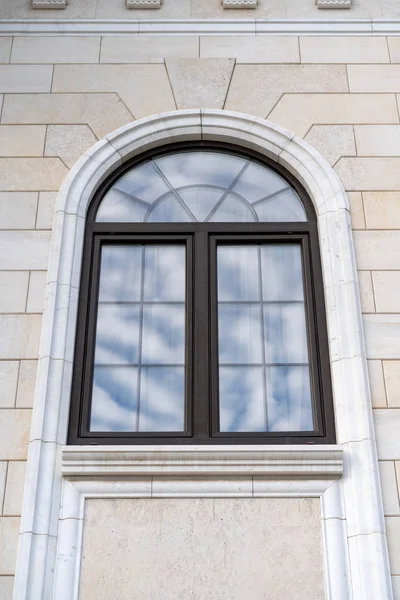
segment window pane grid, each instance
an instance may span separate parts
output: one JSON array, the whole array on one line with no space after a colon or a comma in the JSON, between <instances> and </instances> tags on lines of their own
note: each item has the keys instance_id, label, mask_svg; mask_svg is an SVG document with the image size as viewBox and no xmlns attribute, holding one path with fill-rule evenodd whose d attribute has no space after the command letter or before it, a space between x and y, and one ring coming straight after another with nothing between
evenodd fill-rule
<instances>
[{"instance_id":1,"label":"window pane grid","mask_svg":"<svg viewBox=\"0 0 400 600\"><path fill-rule=\"evenodd\" d=\"M313 421L302 270L301 249L300 244L254 244L229 246L221 243L217 247L219 359L219 419L221 432L288 431L313 431Z\"/></svg>"},{"instance_id":2,"label":"window pane grid","mask_svg":"<svg viewBox=\"0 0 400 600\"><path fill-rule=\"evenodd\" d=\"M144 244L114 245L108 244L102 247L94 365L91 419L90 431L125 431L129 432L158 431L183 431L185 417L184 398L185 376L185 323L186 251L183 245L162 245ZM116 281L112 256L119 253L126 261L119 265L119 282ZM114 274L112 289L107 285L111 269ZM132 272L132 257L134 257L134 269Z\"/></svg>"}]
</instances>

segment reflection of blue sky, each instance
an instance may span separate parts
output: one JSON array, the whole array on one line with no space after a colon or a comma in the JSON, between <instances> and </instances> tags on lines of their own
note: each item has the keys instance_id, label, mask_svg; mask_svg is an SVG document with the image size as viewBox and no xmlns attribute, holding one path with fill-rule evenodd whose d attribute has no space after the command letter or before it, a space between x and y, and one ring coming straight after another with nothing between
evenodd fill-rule
<instances>
[{"instance_id":1,"label":"reflection of blue sky","mask_svg":"<svg viewBox=\"0 0 400 600\"><path fill-rule=\"evenodd\" d=\"M102 247L101 258L101 269L100 280L99 301L138 301L140 297L141 267L142 257L142 247L139 245L106 245Z\"/></svg>"},{"instance_id":2,"label":"reflection of blue sky","mask_svg":"<svg viewBox=\"0 0 400 600\"><path fill-rule=\"evenodd\" d=\"M218 311L219 355L219 363L261 363L262 359L261 350L261 318L259 305L239 304L220 304Z\"/></svg>"},{"instance_id":3,"label":"reflection of blue sky","mask_svg":"<svg viewBox=\"0 0 400 600\"><path fill-rule=\"evenodd\" d=\"M184 245L162 245L158 246L154 245L146 245L145 251L144 301L184 301L185 297L185 273L186 251Z\"/></svg>"},{"instance_id":4,"label":"reflection of blue sky","mask_svg":"<svg viewBox=\"0 0 400 600\"><path fill-rule=\"evenodd\" d=\"M109 304L105 305L99 305L97 320L95 364L130 364L138 362L139 339L139 329L140 305L124 305Z\"/></svg>"},{"instance_id":5,"label":"reflection of blue sky","mask_svg":"<svg viewBox=\"0 0 400 600\"><path fill-rule=\"evenodd\" d=\"M185 308L183 304L181 305L145 305L143 311L142 364L160 364L164 363L169 364L173 363L184 364L185 338Z\"/></svg>"},{"instance_id":6,"label":"reflection of blue sky","mask_svg":"<svg viewBox=\"0 0 400 600\"><path fill-rule=\"evenodd\" d=\"M251 204L269 194L277 193L276 192L289 186L285 180L284 180L272 170L255 163L250 163L234 186L233 190L246 198Z\"/></svg>"},{"instance_id":7,"label":"reflection of blue sky","mask_svg":"<svg viewBox=\"0 0 400 600\"><path fill-rule=\"evenodd\" d=\"M231 155L212 152L198 152L194 151L175 154L156 159L155 162L174 188L188 185L199 184L216 185L226 188L228 188L247 161L245 159Z\"/></svg>"},{"instance_id":8,"label":"reflection of blue sky","mask_svg":"<svg viewBox=\"0 0 400 600\"><path fill-rule=\"evenodd\" d=\"M219 364L220 421L221 431L289 431L313 429L311 396L308 366L293 366L293 363L308 363L308 358L301 257L301 248L299 244L260 244L262 245L232 246L222 245L217 248L218 284L218 306ZM263 377L263 366L269 363L279 363L287 366L270 366L265 369L266 386ZM268 300L262 304L264 319L261 323L261 300ZM263 349L261 340L264 334L266 341ZM245 363L253 364L246 368Z\"/></svg>"},{"instance_id":9,"label":"reflection of blue sky","mask_svg":"<svg viewBox=\"0 0 400 600\"><path fill-rule=\"evenodd\" d=\"M106 194L97 212L96 221L125 222L185 222L193 220L189 211L200 221L206 219L218 200L231 189L238 195L228 193L209 220L215 222L251 222L257 220L256 212L260 221L306 221L306 216L302 203L295 192L282 177L269 168L236 156L214 152L193 151L189 152L176 153L149 161L133 168L119 179ZM184 201L187 201L188 212L184 207ZM239 195L246 200L241 201ZM266 198L275 194L272 198Z\"/></svg>"},{"instance_id":10,"label":"reflection of blue sky","mask_svg":"<svg viewBox=\"0 0 400 600\"><path fill-rule=\"evenodd\" d=\"M304 296L301 257L301 246L298 244L266 244L261 246L261 257L263 289L263 297L264 301L302 301Z\"/></svg>"},{"instance_id":11,"label":"reflection of blue sky","mask_svg":"<svg viewBox=\"0 0 400 600\"><path fill-rule=\"evenodd\" d=\"M182 431L184 428L184 382L185 378L184 373L184 367L153 368L149 367L144 367L141 371L141 398L139 422L139 431Z\"/></svg>"},{"instance_id":12,"label":"reflection of blue sky","mask_svg":"<svg viewBox=\"0 0 400 600\"><path fill-rule=\"evenodd\" d=\"M249 245L245 246L229 246L221 245L217 249L218 285L218 301L243 301L252 300L259 301L260 297L259 286L258 251L258 247Z\"/></svg>"},{"instance_id":13,"label":"reflection of blue sky","mask_svg":"<svg viewBox=\"0 0 400 600\"><path fill-rule=\"evenodd\" d=\"M222 432L259 431L266 431L265 405L263 395L262 367L220 367L219 374L220 420L220 429Z\"/></svg>"},{"instance_id":14,"label":"reflection of blue sky","mask_svg":"<svg viewBox=\"0 0 400 600\"><path fill-rule=\"evenodd\" d=\"M139 419L139 431L179 431L183 430L184 414L185 311L186 250L184 245L111 245L103 247L100 280L100 303L98 308L91 422L91 431L135 431ZM171 365L167 367L155 367L162 364ZM140 396L136 398L140 387Z\"/></svg>"},{"instance_id":15,"label":"reflection of blue sky","mask_svg":"<svg viewBox=\"0 0 400 600\"><path fill-rule=\"evenodd\" d=\"M305 325L304 304L268 304L264 306L264 316L265 342L266 361L269 363L307 363L308 361L306 330Z\"/></svg>"},{"instance_id":16,"label":"reflection of blue sky","mask_svg":"<svg viewBox=\"0 0 400 600\"><path fill-rule=\"evenodd\" d=\"M267 385L268 407L268 422L270 431L309 431L313 430L313 425L309 369L308 367L295 366L291 367L270 367L266 368Z\"/></svg>"}]
</instances>

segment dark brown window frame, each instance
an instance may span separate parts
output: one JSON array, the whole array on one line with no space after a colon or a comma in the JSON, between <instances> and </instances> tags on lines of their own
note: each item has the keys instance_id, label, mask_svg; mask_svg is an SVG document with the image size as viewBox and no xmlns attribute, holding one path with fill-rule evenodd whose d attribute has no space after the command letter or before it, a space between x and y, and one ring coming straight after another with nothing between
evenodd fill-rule
<instances>
[{"instance_id":1,"label":"dark brown window frame","mask_svg":"<svg viewBox=\"0 0 400 600\"><path fill-rule=\"evenodd\" d=\"M335 443L335 433L330 366L323 285L316 217L312 204L305 190L286 169L265 157L227 144L197 142L169 145L143 154L120 167L100 187L89 208L85 232L75 349L68 440L68 444L145 444L318 444ZM122 432L89 432L90 399L93 371L94 347L100 266L100 245L110 243L127 243L184 243L187 249L186 372L186 392L185 431L160 433ZM302 248L307 328L310 355L311 383L316 430L312 432L284 432L222 433L217 431L218 415L218 384L216 286L216 244L230 243L300 243ZM115 181L128 170L149 158L177 151L190 151L199 149L232 153L249 158L271 168L288 181L301 198L308 216L308 222L286 223L95 223L95 215L102 198Z\"/></svg>"}]
</instances>

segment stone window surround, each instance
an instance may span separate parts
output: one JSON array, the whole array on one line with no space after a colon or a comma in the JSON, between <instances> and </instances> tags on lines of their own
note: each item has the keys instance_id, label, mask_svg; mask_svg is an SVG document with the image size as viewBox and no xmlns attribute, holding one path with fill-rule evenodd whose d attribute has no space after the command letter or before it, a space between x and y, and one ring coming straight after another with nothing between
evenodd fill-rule
<instances>
[{"instance_id":1,"label":"stone window surround","mask_svg":"<svg viewBox=\"0 0 400 600\"><path fill-rule=\"evenodd\" d=\"M59 192L53 230L27 469L16 572L14 598L20 600L55 597L59 600L77 600L78 593L83 510L85 497L136 497L144 493L139 488L147 481L150 491L157 494L157 476L169 483L164 494L170 497L238 496L240 485L250 485L250 495L257 494L257 485L264 496L316 496L321 498L325 554L326 593L329 600L346 598L354 600L393 600L371 407L358 285L347 197L337 176L325 160L307 143L268 121L229 111L196 109L176 111L139 120L108 135L89 150L70 171ZM318 221L324 282L338 446L311 446L254 448L250 446L208 448L208 456L203 448L176 449L178 456L160 447L63 447L66 441L79 281L86 210L98 186L122 162L146 150L172 142L197 139L225 141L261 152L285 166L304 186L314 203ZM339 475L343 451L343 478Z\"/></svg>"}]
</instances>

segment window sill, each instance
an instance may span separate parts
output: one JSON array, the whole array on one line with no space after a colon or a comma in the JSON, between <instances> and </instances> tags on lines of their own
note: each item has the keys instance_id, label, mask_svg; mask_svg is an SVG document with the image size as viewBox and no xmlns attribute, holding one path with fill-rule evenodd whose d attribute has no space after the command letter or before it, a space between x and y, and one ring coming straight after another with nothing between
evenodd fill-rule
<instances>
[{"instance_id":1,"label":"window sill","mask_svg":"<svg viewBox=\"0 0 400 600\"><path fill-rule=\"evenodd\" d=\"M113 446L104 447L82 446L65 446L62 451L62 473L65 478L83 478L94 477L99 478L143 476L143 475L180 476L188 477L197 475L222 476L258 475L279 479L285 478L298 479L312 478L337 479L343 474L343 449L335 445L307 446L276 446L262 447L253 445L233 446L212 446L173 447L169 446L133 446L129 447Z\"/></svg>"}]
</instances>

